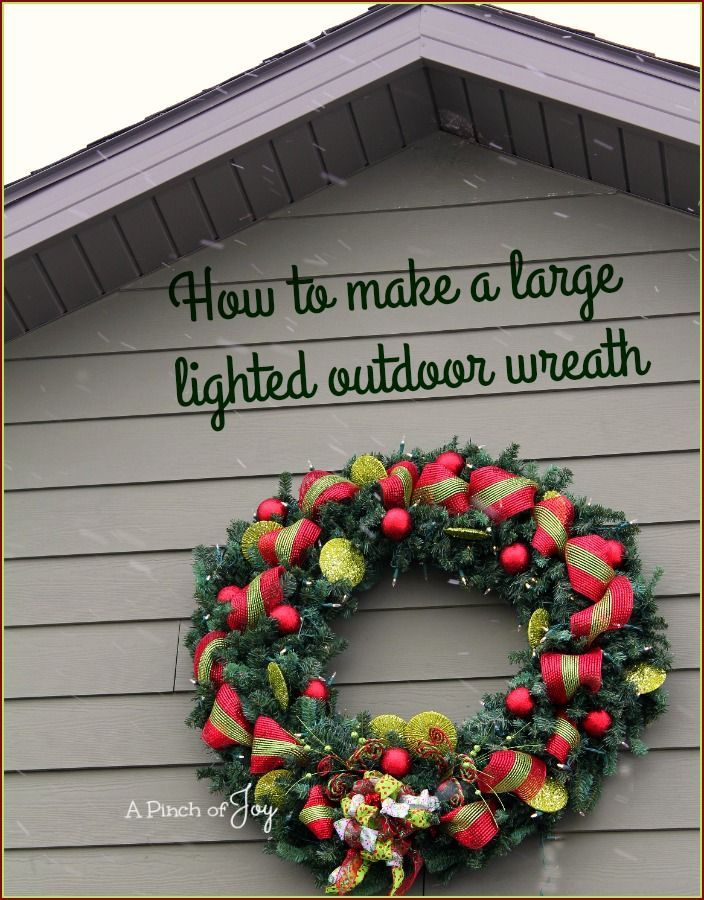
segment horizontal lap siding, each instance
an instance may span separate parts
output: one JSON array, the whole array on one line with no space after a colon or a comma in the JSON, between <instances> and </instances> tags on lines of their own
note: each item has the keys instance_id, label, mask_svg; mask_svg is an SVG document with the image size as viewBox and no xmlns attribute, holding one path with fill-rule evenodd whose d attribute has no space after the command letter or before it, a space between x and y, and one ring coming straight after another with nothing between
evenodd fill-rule
<instances>
[{"instance_id":1,"label":"horizontal lap siding","mask_svg":"<svg viewBox=\"0 0 704 900\"><path fill-rule=\"evenodd\" d=\"M96 893L165 895L202 893L205 885L211 895L228 894L255 895L261 891L263 869L266 865L266 885L272 896L310 894L310 877L300 866L279 860L268 864L262 856L261 842L229 844L206 844L183 846L126 846L122 847L9 851L4 858L9 874L19 893L49 892L66 895ZM622 895L644 896L669 894L676 883L678 894L700 896L695 872L699 851L699 833L694 830L673 831L572 833L542 847L533 838L512 852L510 866L505 859L496 861L484 871L460 874L445 888L426 872L415 884L411 895L424 885L427 895L509 896L516 892L569 897L575 889L575 880L586 860L589 867L589 892L591 896ZM520 873L520 889L516 884L516 872ZM682 860L690 861L692 866L682 867Z\"/></svg>"},{"instance_id":2,"label":"horizontal lap siding","mask_svg":"<svg viewBox=\"0 0 704 900\"><path fill-rule=\"evenodd\" d=\"M173 307L164 287L127 289L75 313L76 329L65 334L54 323L32 333L22 344L8 344L8 359L116 354L155 350L184 349L246 344L254 346L279 341L315 341L360 335L420 334L426 331L463 331L548 323L575 323L584 300L580 295L518 301L510 300L511 276L507 249L502 261L484 266L448 267L454 285L463 292L453 304L419 305L412 311L374 306L371 295L365 310L358 299L351 309L347 299L347 276L328 275L320 265L299 264L299 274L314 277L338 303L321 315L296 316L293 311L292 294L285 278L221 282L218 266L211 273L211 298L216 311L222 290L234 291L243 305L246 297L254 298L256 287L274 292L276 314L270 317L248 317L241 313L228 320L217 315L209 322L202 305L195 326L188 306ZM526 260L522 286L530 270L552 266L570 270L588 264L595 273L610 260L624 283L617 296L601 296L595 301L596 316L601 320L698 313L697 297L691 286L699 278L699 254L693 249L674 249L651 253L632 253L616 257L609 255ZM468 300L468 288L482 271L490 271L492 284L501 291L499 301L478 303ZM399 258L391 271L358 273L351 281L377 279L382 298L387 285L407 272L409 259ZM416 273L434 282L444 270L434 265L422 265L416 258ZM197 296L205 296L202 270L197 269ZM176 295L182 304L189 294L183 284ZM135 334L132 322L138 315L143 326Z\"/></svg>"},{"instance_id":3,"label":"horizontal lap siding","mask_svg":"<svg viewBox=\"0 0 704 900\"><path fill-rule=\"evenodd\" d=\"M6 689L7 697L33 697L158 692L190 689L193 668L188 653L181 647L176 658L178 622L166 621L155 622L41 626L14 629L8 642ZM400 610L362 610L353 618L338 623L337 631L354 647L364 645L364 664L360 667L359 654L347 653L334 663L337 684L433 679L508 676L515 672L506 655L523 647L526 635L517 629L511 607L499 602L481 605L475 602L470 608L433 606ZM679 668L697 668L699 647L693 629L698 624L698 604L696 596L661 598L662 611L668 620L675 664ZM423 645L431 632L444 652L421 662L413 654L403 653L406 647ZM185 635L189 623L182 622L181 637ZM402 614L403 628L397 627Z\"/></svg>"},{"instance_id":4,"label":"horizontal lap siding","mask_svg":"<svg viewBox=\"0 0 704 900\"><path fill-rule=\"evenodd\" d=\"M104 554L7 560L5 571L5 588L14 603L6 609L6 624L12 626L111 621L140 621L187 617L192 611L192 560L190 550ZM639 539L639 546L646 573L661 565L665 571L658 585L661 596L691 595L699 590L699 561L692 549L698 547L699 531L697 523L643 525ZM430 594L419 580L407 579L403 591L374 591L364 598L363 608L411 608L419 606L460 605L487 601L441 582Z\"/></svg>"},{"instance_id":5,"label":"horizontal lap siding","mask_svg":"<svg viewBox=\"0 0 704 900\"><path fill-rule=\"evenodd\" d=\"M487 266L507 292L507 254L516 245L532 260L612 262L625 280L621 293L598 301L594 323L579 323L575 298L521 303L474 304L349 314L340 306L316 319L290 316L282 306L272 318L194 324L168 304L165 288L172 273L158 273L13 343L7 368L7 677L8 888L15 893L202 893L203 888L241 893L306 893L312 882L298 867L262 858L259 830L234 831L218 820L125 820L129 799L212 802L193 769L208 757L197 734L181 725L191 705L190 658L181 643L193 603L190 549L195 543L222 541L231 517L249 517L260 497L272 494L280 470L304 471L309 457L319 466L338 469L353 453L393 448L404 435L409 446L431 446L456 432L497 450L518 439L524 456L565 465L574 471L574 492L621 509L643 525L639 543L647 572L664 565L659 591L673 646L676 669L669 678L670 711L644 735L654 752L640 761L625 754L594 815L563 820L560 841L522 847L484 873L466 873L443 889L429 873L413 889L419 893L658 893L677 883L683 893L695 894L696 789L698 722L698 527L692 500L698 485L697 384L697 227L687 217L437 134L398 155L241 233L221 251L206 249L177 268L212 266L218 281L253 285L252 277L271 279L278 293L292 261L339 293L348 275L377 272L385 284L413 255L419 267L450 268L459 285ZM650 376L625 382L538 383L520 393L503 385L465 393L387 398L381 417L376 402L334 402L324 395L308 406L231 410L223 435L212 432L205 413L182 415L175 406L171 367L179 351L215 367L233 343L286 361L300 344L318 369L373 351L377 334L390 348L408 340L418 358L478 352L496 359L518 349L587 349L602 340L605 326L622 327L654 365ZM355 649L336 662L341 708L408 714L438 705L457 720L472 714L484 692L500 690L512 669L506 654L525 640L507 606L432 576L428 584L415 572L362 598L360 613L338 629ZM443 652L425 654L421 664L387 648L425 640L431 631ZM653 806L669 810L665 821L649 813Z\"/></svg>"},{"instance_id":6,"label":"horizontal lap siding","mask_svg":"<svg viewBox=\"0 0 704 900\"><path fill-rule=\"evenodd\" d=\"M543 460L631 453L635 447L649 447L653 438L652 421L659 422L657 451L680 451L698 448L699 438L696 416L691 414L698 401L698 384L679 384L610 386L607 404L603 390L528 392L411 401L422 414L413 417L413 432L408 427L410 412L409 401L388 399L381 418L374 403L356 404L226 413L225 437L205 425L206 414L161 416L10 425L5 430L6 486L12 489L168 481L245 476L277 476L281 471L307 462L312 434L316 434L315 465L335 470L362 447L392 448L406 431L411 444L429 448L445 434L449 423L470 423L468 434L496 451L518 439L524 457ZM590 426L579 431L564 426L573 415L578 400L581 418ZM613 408L630 410L615 426ZM541 429L535 429L535 402L540 404ZM259 445L267 446L267 454L259 453ZM194 459L198 459L198 472L194 473Z\"/></svg>"},{"instance_id":7,"label":"horizontal lap siding","mask_svg":"<svg viewBox=\"0 0 704 900\"><path fill-rule=\"evenodd\" d=\"M234 834L227 818L206 816L207 808L222 799L210 794L207 782L195 780L196 768L190 765L160 768L120 768L102 771L52 772L35 773L30 776L14 773L6 775L7 807L6 847L13 848L95 845L98 834L110 845L236 840L254 840L261 836L258 827L251 819ZM623 759L594 812L584 818L571 814L566 815L560 826L563 832L579 832L609 830L657 830L663 821L651 811L667 807L667 826L679 829L696 827L698 816L698 792L692 789L698 772L698 751L684 749L652 750L642 759ZM203 809L202 816L125 818L132 799L144 814L146 801L157 799L168 805L181 805L191 801ZM681 778L662 779L663 769L681 773Z\"/></svg>"},{"instance_id":8,"label":"horizontal lap siding","mask_svg":"<svg viewBox=\"0 0 704 900\"><path fill-rule=\"evenodd\" d=\"M226 526L232 518L250 518L261 497L270 495L277 485L275 478L229 479L11 492L6 499L6 519L12 530L6 541L6 556L24 558L89 553L148 551L191 548L199 543L215 543L224 541ZM568 467L574 474L574 493L590 497L643 523L692 520L695 516L691 503L691 485L698 472L698 455L692 451L621 456L621 469L617 472L613 461L597 457L567 460ZM652 481L647 492L640 491L642 484ZM658 470L660 478L651 479L654 465Z\"/></svg>"},{"instance_id":9,"label":"horizontal lap siding","mask_svg":"<svg viewBox=\"0 0 704 900\"><path fill-rule=\"evenodd\" d=\"M12 699L6 705L6 771L181 765L204 763L209 755L197 732L184 728L183 722L193 706L192 685L178 682L174 693L91 697ZM505 684L505 677L417 680L393 683L393 712L407 718L420 709L435 707L441 695L443 712L459 721L478 710L483 695L501 690ZM647 730L647 745L652 748L693 748L698 746L699 730L698 672L692 668L673 671L668 680L669 711ZM339 707L354 714L363 709L376 716L390 711L389 688L383 684L339 685ZM42 721L52 736L51 743L29 740L37 721ZM82 735L81 742L75 740L76 732ZM107 744L104 734L111 734Z\"/></svg>"},{"instance_id":10,"label":"horizontal lap siding","mask_svg":"<svg viewBox=\"0 0 704 900\"><path fill-rule=\"evenodd\" d=\"M700 338L691 316L672 316L650 320L574 323L556 328L532 326L512 330L504 329L488 338L483 332L446 333L439 343L435 334L415 335L410 341L397 336L380 339L354 338L320 344L267 344L256 349L261 366L272 366L282 373L284 387L301 363L301 352L305 353L307 396L301 396L299 375L294 383L300 399L265 399L242 403L242 386L237 386L234 407L237 412L266 407L304 407L336 404L349 405L362 401L382 403L391 396L432 397L484 395L490 385L496 393L521 393L527 386L536 391L591 389L603 383L581 375L584 358L607 338L606 327L611 328L612 340L619 341L619 329L623 329L629 347L638 347L639 357L625 363L616 351L617 384L651 384L697 380L699 369L695 358ZM69 419L200 413L196 405L179 406L175 386L173 353L138 353L127 368L122 355L11 362L6 413L8 422L52 421L59 417ZM208 349L185 353L182 358L199 366L199 398L206 379L212 376L223 378L225 396L228 390L226 353L222 350ZM398 362L404 358L404 344L409 345L410 373L401 375L402 387L399 393L382 389L374 366L374 381L368 380L367 367L378 355L381 342L385 358L396 360L387 364L387 385ZM550 368L536 369L531 383L511 383L506 374L506 357L510 355L514 382L520 378L519 355L527 359L543 349L558 356L555 380L551 379ZM420 388L419 366L424 359L436 363L441 376L448 361L460 360L463 381L445 384L441 378L432 392ZM351 384L361 366L360 394L328 381L332 369L346 368ZM239 346L231 352L235 374L252 365L252 351ZM578 355L573 378L563 376L560 359L569 351ZM203 408L210 417L217 409L210 404ZM190 387L184 394L185 403L191 403ZM602 355L602 369L607 367L606 356ZM449 380L458 378L451 370Z\"/></svg>"}]
</instances>

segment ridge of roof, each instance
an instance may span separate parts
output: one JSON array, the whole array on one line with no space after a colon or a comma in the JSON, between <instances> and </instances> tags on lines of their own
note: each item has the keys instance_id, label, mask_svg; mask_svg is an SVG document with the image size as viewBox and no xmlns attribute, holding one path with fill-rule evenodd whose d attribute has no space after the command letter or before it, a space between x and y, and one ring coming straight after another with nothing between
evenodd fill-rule
<instances>
[{"instance_id":1,"label":"ridge of roof","mask_svg":"<svg viewBox=\"0 0 704 900\"><path fill-rule=\"evenodd\" d=\"M255 83L281 76L291 68L386 22L427 7L442 8L504 28L562 45L566 39L576 38L579 46L570 45L575 51L598 57L694 89L699 88L699 67L662 59L647 51L641 51L597 37L592 33L557 25L538 18L489 4L398 4L392 3L371 6L365 13L326 29L320 34L264 60L260 64L96 140L82 148L5 185L5 206L35 191L95 164L97 159L111 156L137 144L148 135L168 128L207 109L214 107L243 92Z\"/></svg>"}]
</instances>

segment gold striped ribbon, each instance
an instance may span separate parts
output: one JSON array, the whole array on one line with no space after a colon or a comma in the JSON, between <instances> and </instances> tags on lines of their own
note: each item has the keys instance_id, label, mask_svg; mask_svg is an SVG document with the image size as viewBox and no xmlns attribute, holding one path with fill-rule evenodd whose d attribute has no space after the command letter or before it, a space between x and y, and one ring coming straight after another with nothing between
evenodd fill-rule
<instances>
[{"instance_id":1,"label":"gold striped ribbon","mask_svg":"<svg viewBox=\"0 0 704 900\"><path fill-rule=\"evenodd\" d=\"M216 700L213 706L209 718L213 725L221 732L244 746L252 746L252 735L222 709Z\"/></svg>"},{"instance_id":2,"label":"gold striped ribbon","mask_svg":"<svg viewBox=\"0 0 704 900\"><path fill-rule=\"evenodd\" d=\"M533 515L537 525L550 535L560 550L563 551L567 540L567 532L564 525L556 515L549 509L538 504L533 511Z\"/></svg>"},{"instance_id":3,"label":"gold striped ribbon","mask_svg":"<svg viewBox=\"0 0 704 900\"><path fill-rule=\"evenodd\" d=\"M334 816L334 812L331 807L324 805L311 805L313 806L304 807L299 814L299 819L302 823L307 825L312 822L323 818L332 819Z\"/></svg>"},{"instance_id":4,"label":"gold striped ribbon","mask_svg":"<svg viewBox=\"0 0 704 900\"><path fill-rule=\"evenodd\" d=\"M253 746L253 753L258 756L274 756L278 757L286 754L291 756L298 760L305 759L305 753L302 747L294 743L281 740L260 737L256 737Z\"/></svg>"},{"instance_id":5,"label":"gold striped ribbon","mask_svg":"<svg viewBox=\"0 0 704 900\"><path fill-rule=\"evenodd\" d=\"M219 656L226 644L226 638L216 638L209 643L203 651L198 664L198 675L197 677L199 682L207 682L209 679L209 674L215 657Z\"/></svg>"},{"instance_id":6,"label":"gold striped ribbon","mask_svg":"<svg viewBox=\"0 0 704 900\"><path fill-rule=\"evenodd\" d=\"M446 830L452 835L471 827L474 823L488 808L485 802L479 801L460 807L454 817L445 823Z\"/></svg>"},{"instance_id":7,"label":"gold striped ribbon","mask_svg":"<svg viewBox=\"0 0 704 900\"><path fill-rule=\"evenodd\" d=\"M598 636L602 633L608 630L611 623L612 607L612 596L610 590L607 590L605 596L592 607L592 616L590 626L590 630L588 639L590 643Z\"/></svg>"},{"instance_id":8,"label":"gold striped ribbon","mask_svg":"<svg viewBox=\"0 0 704 900\"><path fill-rule=\"evenodd\" d=\"M572 566L581 570L603 582L608 582L614 577L615 572L609 565L587 550L569 541L566 546L566 561Z\"/></svg>"},{"instance_id":9,"label":"gold striped ribbon","mask_svg":"<svg viewBox=\"0 0 704 900\"><path fill-rule=\"evenodd\" d=\"M490 506L499 501L504 499L508 496L521 488L530 486L537 487L537 483L529 479L522 476L512 476L487 486L474 494L474 503L483 506Z\"/></svg>"},{"instance_id":10,"label":"gold striped ribbon","mask_svg":"<svg viewBox=\"0 0 704 900\"><path fill-rule=\"evenodd\" d=\"M398 466L392 470L391 474L397 477L401 480L403 487L405 505L408 506L412 497L413 489L413 479L410 472L403 466Z\"/></svg>"},{"instance_id":11,"label":"gold striped ribbon","mask_svg":"<svg viewBox=\"0 0 704 900\"><path fill-rule=\"evenodd\" d=\"M253 627L260 618L264 617L266 613L261 588L261 574L256 576L248 586L246 591L247 623L248 628Z\"/></svg>"},{"instance_id":12,"label":"gold striped ribbon","mask_svg":"<svg viewBox=\"0 0 704 900\"><path fill-rule=\"evenodd\" d=\"M433 484L427 484L420 488L418 493L436 503L440 503L461 492L466 491L467 487L467 483L458 477L452 477Z\"/></svg>"},{"instance_id":13,"label":"gold striped ribbon","mask_svg":"<svg viewBox=\"0 0 704 900\"><path fill-rule=\"evenodd\" d=\"M561 671L565 694L568 699L573 697L580 685L579 668L579 655L562 654L560 661Z\"/></svg>"},{"instance_id":14,"label":"gold striped ribbon","mask_svg":"<svg viewBox=\"0 0 704 900\"><path fill-rule=\"evenodd\" d=\"M559 716L556 720L555 733L561 737L574 749L580 742L581 738L578 730L563 716Z\"/></svg>"},{"instance_id":15,"label":"gold striped ribbon","mask_svg":"<svg viewBox=\"0 0 704 900\"><path fill-rule=\"evenodd\" d=\"M530 773L532 762L531 755L519 752L516 755L514 762L511 769L497 785L493 786L493 790L497 793L515 790L521 786Z\"/></svg>"},{"instance_id":16,"label":"gold striped ribbon","mask_svg":"<svg viewBox=\"0 0 704 900\"><path fill-rule=\"evenodd\" d=\"M310 514L313 510L315 503L324 491L336 484L345 482L345 479L340 476L333 474L328 474L316 479L306 492L302 502L302 508L305 514Z\"/></svg>"},{"instance_id":17,"label":"gold striped ribbon","mask_svg":"<svg viewBox=\"0 0 704 900\"><path fill-rule=\"evenodd\" d=\"M279 561L290 565L294 542L301 526L304 520L300 519L299 521L277 533L274 546L276 556Z\"/></svg>"}]
</instances>

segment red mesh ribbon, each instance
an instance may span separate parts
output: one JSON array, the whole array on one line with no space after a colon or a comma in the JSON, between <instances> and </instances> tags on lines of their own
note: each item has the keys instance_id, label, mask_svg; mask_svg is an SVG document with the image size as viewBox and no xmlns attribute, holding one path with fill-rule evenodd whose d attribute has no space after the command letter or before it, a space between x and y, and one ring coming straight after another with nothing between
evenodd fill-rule
<instances>
[{"instance_id":1,"label":"red mesh ribbon","mask_svg":"<svg viewBox=\"0 0 704 900\"><path fill-rule=\"evenodd\" d=\"M466 512L471 508L467 482L455 475L443 465L436 463L428 463L423 469L414 489L412 501L437 504L446 508L451 515L456 515Z\"/></svg>"},{"instance_id":2,"label":"red mesh ribbon","mask_svg":"<svg viewBox=\"0 0 704 900\"><path fill-rule=\"evenodd\" d=\"M252 729L250 723L245 719L239 698L234 689L228 684L223 684L218 691L209 717L202 731L202 738L204 742L214 749L221 749L233 745L252 746Z\"/></svg>"},{"instance_id":3,"label":"red mesh ribbon","mask_svg":"<svg viewBox=\"0 0 704 900\"><path fill-rule=\"evenodd\" d=\"M226 631L212 631L201 638L196 647L193 659L195 680L201 684L210 682L214 688L218 688L223 682L223 661L218 658L224 649L227 635Z\"/></svg>"},{"instance_id":4,"label":"red mesh ribbon","mask_svg":"<svg viewBox=\"0 0 704 900\"><path fill-rule=\"evenodd\" d=\"M450 834L454 840L464 847L474 850L481 849L497 834L499 830L493 815L496 805L492 800L472 802L454 809L441 816L440 820L443 830Z\"/></svg>"},{"instance_id":5,"label":"red mesh ribbon","mask_svg":"<svg viewBox=\"0 0 704 900\"><path fill-rule=\"evenodd\" d=\"M536 530L531 541L533 548L544 556L549 557L563 553L570 529L574 520L574 506L567 497L559 494L542 499L533 509L533 517L536 523Z\"/></svg>"},{"instance_id":6,"label":"red mesh ribbon","mask_svg":"<svg viewBox=\"0 0 704 900\"><path fill-rule=\"evenodd\" d=\"M565 544L565 558L569 580L575 590L595 602L602 598L609 584L615 576L615 572L608 562L607 542L598 535L587 535L582 537L570 538Z\"/></svg>"},{"instance_id":7,"label":"red mesh ribbon","mask_svg":"<svg viewBox=\"0 0 704 900\"><path fill-rule=\"evenodd\" d=\"M293 757L299 761L304 759L305 755L302 746L298 740L278 724L274 719L264 716L259 716L255 723L254 727L250 767L251 773L260 775L285 765L287 757Z\"/></svg>"},{"instance_id":8,"label":"red mesh ribbon","mask_svg":"<svg viewBox=\"0 0 704 900\"><path fill-rule=\"evenodd\" d=\"M620 628L629 621L633 611L633 589L631 583L625 576L620 575L613 578L601 600L591 606L570 616L570 630L575 637L587 637L589 644L602 633Z\"/></svg>"},{"instance_id":9,"label":"red mesh ribbon","mask_svg":"<svg viewBox=\"0 0 704 900\"><path fill-rule=\"evenodd\" d=\"M571 751L575 749L580 743L581 737L575 722L560 711L556 717L555 731L546 742L545 750L557 759L559 763L565 763Z\"/></svg>"},{"instance_id":10,"label":"red mesh ribbon","mask_svg":"<svg viewBox=\"0 0 704 900\"><path fill-rule=\"evenodd\" d=\"M315 519L323 504L330 502L339 502L349 500L360 489L357 485L337 475L321 470L313 470L305 475L300 486L299 497L299 506L305 515Z\"/></svg>"},{"instance_id":11,"label":"red mesh ribbon","mask_svg":"<svg viewBox=\"0 0 704 900\"><path fill-rule=\"evenodd\" d=\"M329 803L321 786L314 784L299 816L299 820L320 840L332 838L335 814L334 807Z\"/></svg>"},{"instance_id":12,"label":"red mesh ribbon","mask_svg":"<svg viewBox=\"0 0 704 900\"><path fill-rule=\"evenodd\" d=\"M412 462L403 460L393 465L387 471L387 477L379 481L382 502L386 510L396 507L407 508L411 501L415 485L418 479L418 469Z\"/></svg>"},{"instance_id":13,"label":"red mesh ribbon","mask_svg":"<svg viewBox=\"0 0 704 900\"><path fill-rule=\"evenodd\" d=\"M218 600L222 602L229 602L232 610L227 617L227 623L230 630L242 631L254 626L259 619L269 615L270 611L284 601L284 593L282 580L286 570L281 565L264 572L257 576L246 587L229 586L221 589L218 595Z\"/></svg>"},{"instance_id":14,"label":"red mesh ribbon","mask_svg":"<svg viewBox=\"0 0 704 900\"><path fill-rule=\"evenodd\" d=\"M478 774L476 787L484 793L497 793L510 792L527 802L533 799L542 787L546 779L546 764L538 758L522 751L512 750L501 750L492 753L486 766Z\"/></svg>"},{"instance_id":15,"label":"red mesh ribbon","mask_svg":"<svg viewBox=\"0 0 704 900\"><path fill-rule=\"evenodd\" d=\"M302 562L309 549L314 546L321 533L319 526L309 519L303 518L291 525L279 530L267 532L260 537L257 545L262 558L270 565L282 565L288 567L298 565Z\"/></svg>"},{"instance_id":16,"label":"red mesh ribbon","mask_svg":"<svg viewBox=\"0 0 704 900\"><path fill-rule=\"evenodd\" d=\"M593 693L600 691L602 679L601 674L603 652L599 647L582 654L564 654L556 652L545 652L540 656L541 673L551 701L556 704L563 705L574 696L579 687L583 687Z\"/></svg>"},{"instance_id":17,"label":"red mesh ribbon","mask_svg":"<svg viewBox=\"0 0 704 900\"><path fill-rule=\"evenodd\" d=\"M529 479L508 472L496 466L484 466L472 471L469 487L469 495L473 506L486 514L492 521L499 523L528 509L533 507L537 484Z\"/></svg>"}]
</instances>

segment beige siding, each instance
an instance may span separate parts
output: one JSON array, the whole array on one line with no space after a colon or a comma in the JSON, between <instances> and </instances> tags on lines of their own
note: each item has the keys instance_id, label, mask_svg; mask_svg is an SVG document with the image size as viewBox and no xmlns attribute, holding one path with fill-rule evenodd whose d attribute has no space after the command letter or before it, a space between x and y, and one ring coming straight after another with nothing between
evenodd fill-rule
<instances>
[{"instance_id":1,"label":"beige siding","mask_svg":"<svg viewBox=\"0 0 704 900\"><path fill-rule=\"evenodd\" d=\"M558 841L527 844L483 873L468 873L442 888L427 874L414 893L608 894L697 893L699 683L698 526L694 500L698 487L698 233L694 219L591 184L436 134L394 157L286 210L189 260L196 272L211 264L218 281L248 286L266 279L279 291L293 261L337 292L349 274L392 278L410 256L429 270L453 266L453 277L464 279L490 265L505 284L507 248L518 246L533 260L613 262L625 280L622 292L598 304L594 323L578 323L575 299L393 311L286 318L285 308L270 319L193 324L167 301L167 269L12 343L7 364L6 511L7 793L7 893L303 893L313 888L306 872L261 853L264 838L255 828L235 832L219 819L125 820L130 799L212 803L194 769L207 758L197 735L181 724L191 705L190 660L181 642L193 602L189 550L197 543L222 541L230 518L247 518L283 468L338 467L354 452L394 447L404 434L409 445L431 446L457 433L497 450L517 439L525 456L571 467L575 492L623 510L642 524L640 545L646 569L666 568L659 590L674 649L669 711L645 736L653 751L643 760L625 755L593 816L564 819ZM315 371L368 354L378 338L394 347L407 339L420 356L478 353L494 358L525 348L586 349L599 342L605 326L622 327L653 363L649 376L602 383L537 383L525 392L507 386L384 400L383 416L377 402L333 402L324 392L310 404L232 410L220 435L210 429L206 413L180 413L174 399L172 364L178 351L196 355L203 367L216 367L230 346L253 346L281 362L304 346ZM417 573L377 588L362 600L360 614L339 627L353 648L335 666L343 707L404 714L435 706L460 720L475 711L484 692L498 690L512 670L506 654L524 641L507 606ZM439 651L418 660L388 650L431 633Z\"/></svg>"}]
</instances>

